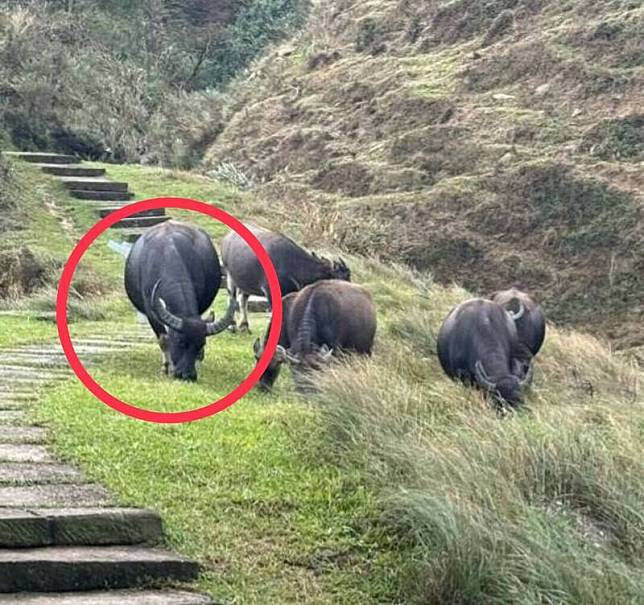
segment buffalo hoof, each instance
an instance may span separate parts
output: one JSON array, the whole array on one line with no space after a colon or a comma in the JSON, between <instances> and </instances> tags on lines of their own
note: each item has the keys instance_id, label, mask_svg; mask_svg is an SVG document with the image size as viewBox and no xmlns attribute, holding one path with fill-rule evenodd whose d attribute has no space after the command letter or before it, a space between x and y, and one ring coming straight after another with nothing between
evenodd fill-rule
<instances>
[{"instance_id":1,"label":"buffalo hoof","mask_svg":"<svg viewBox=\"0 0 644 605\"><path fill-rule=\"evenodd\" d=\"M234 324L232 324L227 328L229 332L233 333L237 333L238 329L236 325Z\"/></svg>"},{"instance_id":2,"label":"buffalo hoof","mask_svg":"<svg viewBox=\"0 0 644 605\"><path fill-rule=\"evenodd\" d=\"M240 333L252 334L248 324L241 324L238 329Z\"/></svg>"}]
</instances>

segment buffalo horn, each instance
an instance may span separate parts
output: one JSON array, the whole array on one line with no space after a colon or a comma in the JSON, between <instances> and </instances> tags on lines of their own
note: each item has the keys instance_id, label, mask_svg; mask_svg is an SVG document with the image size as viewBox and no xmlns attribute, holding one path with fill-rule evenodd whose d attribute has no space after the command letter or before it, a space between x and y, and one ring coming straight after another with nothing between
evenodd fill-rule
<instances>
[{"instance_id":1,"label":"buffalo horn","mask_svg":"<svg viewBox=\"0 0 644 605\"><path fill-rule=\"evenodd\" d=\"M506 307L506 309L511 318L516 322L517 321L524 315L525 311L525 307L522 301L521 301L517 299L514 299L518 301L519 305L519 310L516 312Z\"/></svg>"},{"instance_id":2,"label":"buffalo horn","mask_svg":"<svg viewBox=\"0 0 644 605\"><path fill-rule=\"evenodd\" d=\"M331 348L326 345L322 345L319 350L318 354L320 361L324 362L324 363L328 362L331 358L333 354L333 348Z\"/></svg>"},{"instance_id":3,"label":"buffalo horn","mask_svg":"<svg viewBox=\"0 0 644 605\"><path fill-rule=\"evenodd\" d=\"M496 391L496 386L489 378L487 374L484 369L480 360L475 363L475 373L478 383L485 387L487 389L491 391Z\"/></svg>"},{"instance_id":4,"label":"buffalo horn","mask_svg":"<svg viewBox=\"0 0 644 605\"><path fill-rule=\"evenodd\" d=\"M206 321L206 335L209 336L215 335L227 329L232 323L234 319L236 304L234 297L229 297L229 304L225 316L218 321Z\"/></svg>"},{"instance_id":5,"label":"buffalo horn","mask_svg":"<svg viewBox=\"0 0 644 605\"><path fill-rule=\"evenodd\" d=\"M161 322L168 327L177 331L182 331L184 323L181 318L171 313L167 308L165 301L157 295L157 293L161 280L158 280L153 289L151 298L154 311Z\"/></svg>"},{"instance_id":6,"label":"buffalo horn","mask_svg":"<svg viewBox=\"0 0 644 605\"><path fill-rule=\"evenodd\" d=\"M299 356L293 353L292 354L290 350L286 350L286 360L291 363L297 365L301 364L301 360Z\"/></svg>"}]
</instances>

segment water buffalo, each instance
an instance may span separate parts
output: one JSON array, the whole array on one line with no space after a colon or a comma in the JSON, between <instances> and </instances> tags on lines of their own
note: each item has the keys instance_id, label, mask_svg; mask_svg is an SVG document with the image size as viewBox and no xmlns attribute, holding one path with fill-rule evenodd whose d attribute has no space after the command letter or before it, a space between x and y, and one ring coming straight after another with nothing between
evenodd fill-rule
<instances>
[{"instance_id":1,"label":"water buffalo","mask_svg":"<svg viewBox=\"0 0 644 605\"><path fill-rule=\"evenodd\" d=\"M369 292L362 287L345 281L335 280L323 280L307 286L297 292L289 294L283 298L283 320L278 347L269 366L260 380L260 387L266 389L271 388L279 373L282 363L288 361L297 373L318 367L326 362L333 354L341 352L352 352L371 355L377 324L375 307ZM271 325L262 339L255 339L254 350L256 359L261 358Z\"/></svg>"},{"instance_id":2,"label":"water buffalo","mask_svg":"<svg viewBox=\"0 0 644 605\"><path fill-rule=\"evenodd\" d=\"M522 389L531 379L530 351L520 342L513 317L500 305L487 299L471 299L456 306L446 318L439 332L437 340L437 349L441 366L448 376L476 385L513 406L518 405L522 399Z\"/></svg>"},{"instance_id":3,"label":"water buffalo","mask_svg":"<svg viewBox=\"0 0 644 605\"><path fill-rule=\"evenodd\" d=\"M496 292L490 298L495 302L501 305L509 311L513 316L517 330L520 342L527 346L533 356L538 353L545 339L546 326L545 317L541 308L538 304L533 301L529 295L513 287L512 289Z\"/></svg>"},{"instance_id":4,"label":"water buffalo","mask_svg":"<svg viewBox=\"0 0 644 605\"><path fill-rule=\"evenodd\" d=\"M201 316L211 305L219 289L221 281L221 270L217 254L208 234L200 228L174 221L169 221L150 228L136 241L126 261L125 274L125 286L128 297L135 307L146 316L158 339L164 360L164 371L178 379L197 380L196 362L203 359L206 337L219 333L226 329L234 319L234 301L229 301L228 310L223 318L215 322L214 317L204 320Z\"/></svg>"},{"instance_id":5,"label":"water buffalo","mask_svg":"<svg viewBox=\"0 0 644 605\"><path fill-rule=\"evenodd\" d=\"M301 289L305 286L320 280L335 279L350 281L351 272L342 259L333 262L305 250L288 237L250 224L246 225L266 250L276 270L283 296ZM270 301L270 294L268 284L262 268L254 252L237 233L232 232L222 239L222 261L226 271L229 295L234 299L240 298L240 308L242 319L239 325L240 330L248 330L248 299L250 295L265 296Z\"/></svg>"}]
</instances>

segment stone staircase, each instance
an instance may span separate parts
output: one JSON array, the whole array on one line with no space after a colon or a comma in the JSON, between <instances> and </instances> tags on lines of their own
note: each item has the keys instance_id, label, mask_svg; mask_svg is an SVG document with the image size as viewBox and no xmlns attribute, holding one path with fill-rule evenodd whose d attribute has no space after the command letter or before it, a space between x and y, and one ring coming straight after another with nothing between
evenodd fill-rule
<instances>
[{"instance_id":1,"label":"stone staircase","mask_svg":"<svg viewBox=\"0 0 644 605\"><path fill-rule=\"evenodd\" d=\"M115 182L107 179L104 168L97 168L85 166L74 156L62 154L34 152L3 152L6 156L32 163L40 167L42 171L55 177L69 190L72 197L82 200L95 208L101 217L107 216L131 200L132 195L126 182ZM141 234L143 229L165 221L170 218L163 208L133 215L114 224L112 229L119 229L121 234L126 241L135 241Z\"/></svg>"},{"instance_id":2,"label":"stone staircase","mask_svg":"<svg viewBox=\"0 0 644 605\"><path fill-rule=\"evenodd\" d=\"M99 485L87 481L79 470L57 461L47 447L47 431L29 421L28 410L37 403L42 389L70 376L66 359L58 343L0 349L0 605L213 605L209 597L165 587L196 579L200 571L198 565L163 548L162 522L153 511L118 507L108 492ZM104 355L151 342L150 333L141 326L132 334L102 338L76 339L75 347L84 364L90 366Z\"/></svg>"}]
</instances>

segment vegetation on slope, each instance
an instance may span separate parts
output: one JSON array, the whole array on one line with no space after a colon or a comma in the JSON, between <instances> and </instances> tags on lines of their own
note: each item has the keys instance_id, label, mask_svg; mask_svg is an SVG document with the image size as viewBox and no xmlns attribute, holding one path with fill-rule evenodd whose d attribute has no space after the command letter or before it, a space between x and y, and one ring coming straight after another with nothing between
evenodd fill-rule
<instances>
[{"instance_id":1,"label":"vegetation on slope","mask_svg":"<svg viewBox=\"0 0 644 605\"><path fill-rule=\"evenodd\" d=\"M227 123L207 155L204 170L216 169L221 162L231 163L259 184L258 191L276 209L301 208L302 228L334 246L427 269L444 285L454 281L482 294L513 283L532 290L545 304L549 317L572 325L596 328L623 347L643 343L644 255L643 190L643 125L640 98L644 81L643 8L637 1L434 0L426 2L379 0L372 2L335 1L315 4L303 33L254 64L249 81L237 80ZM321 219L316 226L306 219L312 215Z\"/></svg>"},{"instance_id":2,"label":"vegetation on slope","mask_svg":"<svg viewBox=\"0 0 644 605\"><path fill-rule=\"evenodd\" d=\"M38 417L51 428L59 454L83 466L89 476L106 484L123 503L156 507L163 513L172 545L206 565L200 587L227 603L527 603L637 603L644 597L641 571L644 536L641 447L644 406L638 386L643 374L590 337L551 328L524 411L500 418L478 394L446 379L435 356L435 334L449 307L468 296L464 289L442 287L421 274L354 256L348 258L356 279L373 293L379 312L379 332L375 357L337 365L320 380L320 394L308 400L294 393L287 373L271 396L255 393L220 415L197 423L168 427L144 424L108 410L72 379L47 392ZM154 341L124 356L116 355L90 371L116 396L151 409L177 410L202 405L223 394L252 367L252 340L265 321L254 315L252 336L223 334L210 341L198 384L182 384L159 376L159 353ZM111 176L126 179L141 198L175 194L218 204L241 217L289 229L297 217L279 214L255 196L203 178L151 168L109 167ZM106 322L74 322L72 333L106 335L137 328L131 307L118 287ZM81 264L103 271L109 283L122 272L122 262L99 241ZM210 219L190 216L219 239L224 231ZM76 229L86 228L89 217L79 207L70 213ZM314 232L299 231L298 238L314 238Z\"/></svg>"},{"instance_id":3,"label":"vegetation on slope","mask_svg":"<svg viewBox=\"0 0 644 605\"><path fill-rule=\"evenodd\" d=\"M248 2L190 0L179 2L174 0L114 1L84 0L57 2L41 0L23 0L0 3L0 143L10 143L19 149L75 152L85 157L139 160L188 165L200 154L220 126L217 116L224 100L214 91L243 69L268 44L284 36L305 11L306 3L299 0L252 0Z\"/></svg>"}]
</instances>

